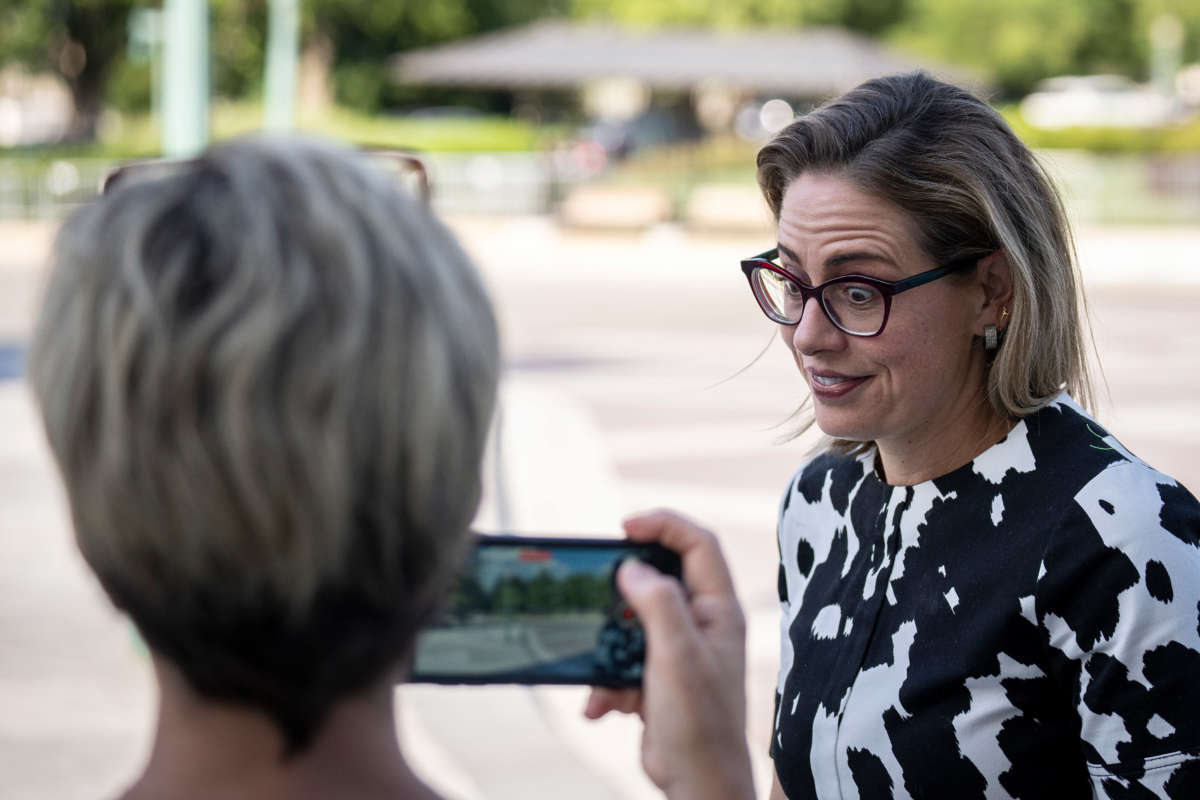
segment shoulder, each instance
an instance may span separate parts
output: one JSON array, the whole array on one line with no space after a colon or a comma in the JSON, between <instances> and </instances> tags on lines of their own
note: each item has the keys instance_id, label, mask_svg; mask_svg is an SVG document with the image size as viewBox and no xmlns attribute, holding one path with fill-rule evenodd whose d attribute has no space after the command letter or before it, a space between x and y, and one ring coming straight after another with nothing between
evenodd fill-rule
<instances>
[{"instance_id":1,"label":"shoulder","mask_svg":"<svg viewBox=\"0 0 1200 800\"><path fill-rule=\"evenodd\" d=\"M1038 423L1052 429L1044 436L1050 441L1039 443L1048 472L1057 474L1071 499L1060 529L1064 535L1081 528L1098 535L1107 546L1126 552L1151 554L1164 548L1185 547L1181 553L1200 554L1200 502L1175 479L1155 469L1130 452L1111 434L1065 395L1060 400L1037 415Z\"/></svg>"},{"instance_id":2,"label":"shoulder","mask_svg":"<svg viewBox=\"0 0 1200 800\"><path fill-rule=\"evenodd\" d=\"M975 459L972 465L972 476L994 486L1017 491L1013 498L1023 504L1040 506L1042 520L1049 521L1074 504L1103 501L1105 511L1120 497L1129 510L1158 511L1159 502L1195 504L1195 500L1174 479L1155 470L1124 447L1121 442L1064 393L1047 406L1019 421L1006 438ZM1158 492L1158 486L1176 487L1173 491Z\"/></svg>"},{"instance_id":3,"label":"shoulder","mask_svg":"<svg viewBox=\"0 0 1200 800\"><path fill-rule=\"evenodd\" d=\"M1122 648L1129 640L1149 643L1144 632L1136 632L1135 626L1153 624L1159 637L1174 636L1200 652L1197 611L1200 607L1200 504L1182 485L1141 463L1123 461L1112 464L1085 484L1050 521L1052 525L1042 557L1037 584L1040 614L1051 629L1057 629L1062 650L1077 659L1097 648Z\"/></svg>"},{"instance_id":4,"label":"shoulder","mask_svg":"<svg viewBox=\"0 0 1200 800\"><path fill-rule=\"evenodd\" d=\"M1052 479L1057 487L1079 487L1114 464L1131 463L1149 469L1143 462L1131 453L1068 395L1064 393L1045 407L1023 419L1012 434L1020 440L1014 449L1025 449L1021 454L1012 453L1014 459L1027 462L1029 468L1041 474L1043 480Z\"/></svg>"},{"instance_id":5,"label":"shoulder","mask_svg":"<svg viewBox=\"0 0 1200 800\"><path fill-rule=\"evenodd\" d=\"M1177 481L1144 463L1068 399L1035 415L1056 452L1046 454L1047 475L1041 477L1041 485L1050 487L1042 505L1043 523L1048 529L1038 581L1043 610L1071 630L1072 647L1078 655L1116 634L1124 611L1137 617L1167 611L1178 594L1194 595L1187 615L1195 645L1200 647L1195 617L1200 596L1200 502Z\"/></svg>"},{"instance_id":6,"label":"shoulder","mask_svg":"<svg viewBox=\"0 0 1200 800\"><path fill-rule=\"evenodd\" d=\"M1036 590L1037 617L1051 646L1063 656L1061 676L1070 679L1081 720L1081 737L1094 779L1103 781L1162 762L1165 775L1186 762L1189 781L1196 781L1197 763L1189 750L1200 742L1200 687L1193 678L1200 666L1200 504L1181 484L1138 459L1079 409L1068 406L1057 412L1068 425L1055 435L1071 457L1059 460L1069 497L1043 520L1050 532L1042 556ZM1080 426L1084 430L1082 445L1077 440ZM1069 466L1085 465L1068 474Z\"/></svg>"}]
</instances>

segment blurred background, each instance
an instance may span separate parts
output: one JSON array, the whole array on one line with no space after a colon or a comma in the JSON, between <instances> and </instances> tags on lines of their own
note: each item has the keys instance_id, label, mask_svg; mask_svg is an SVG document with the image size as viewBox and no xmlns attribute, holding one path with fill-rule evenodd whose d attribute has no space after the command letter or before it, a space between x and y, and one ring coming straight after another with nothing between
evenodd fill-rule
<instances>
[{"instance_id":1,"label":"blurred background","mask_svg":"<svg viewBox=\"0 0 1200 800\"><path fill-rule=\"evenodd\" d=\"M132 630L114 613L74 551L62 495L22 376L49 245L64 214L92 198L105 172L130 158L194 155L208 143L252 130L305 131L364 146L417 150L432 175L434 204L474 255L499 307L506 367L479 528L551 534L617 534L621 516L647 506L672 505L716 529L730 558L749 623L749 731L760 787L770 784L766 749L777 660L775 509L784 486L812 441L780 442L803 395L802 380L748 293L737 259L768 248L774 234L753 180L755 150L796 115L872 76L921 67L985 95L1040 155L1063 190L1074 223L1104 381L1099 417L1130 449L1195 490L1200 484L1200 325L1200 4L1186 0L816 0L800 4L769 0L390 0L169 0L151 5L121 0L6 0L0 10L0 597L0 798L82 798L116 794L146 756L154 713L148 661ZM582 722L583 689L402 688L398 731L419 772L449 796L461 798L640 798L657 796L639 771L637 721Z\"/></svg>"},{"instance_id":2,"label":"blurred background","mask_svg":"<svg viewBox=\"0 0 1200 800\"><path fill-rule=\"evenodd\" d=\"M6 0L0 23L0 218L47 218L93 191L96 173L117 159L192 152L207 141L262 127L297 128L364 144L418 148L426 153L438 176L438 207L447 212L555 213L572 222L643 224L679 220L709 224L708 214L751 184L755 148L797 114L873 75L921 67L985 93L1032 146L1067 153L1062 170L1081 222L1197 222L1200 207L1200 5L1184 0L1005 0L979 5L946 0L825 0L785 4L770 0L614 0L398 0L169 0L151 5L130 0ZM618 185L646 189L625 210L629 219L591 219L588 189Z\"/></svg>"}]
</instances>

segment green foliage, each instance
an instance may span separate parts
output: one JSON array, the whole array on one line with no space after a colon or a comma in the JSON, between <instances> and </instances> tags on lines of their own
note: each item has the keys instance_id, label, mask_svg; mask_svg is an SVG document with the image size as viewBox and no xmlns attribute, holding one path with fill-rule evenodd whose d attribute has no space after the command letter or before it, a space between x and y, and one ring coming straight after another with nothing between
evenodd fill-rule
<instances>
[{"instance_id":1,"label":"green foliage","mask_svg":"<svg viewBox=\"0 0 1200 800\"><path fill-rule=\"evenodd\" d=\"M415 119L388 115L366 114L352 109L335 107L317 116L303 117L298 121L297 129L358 145L407 148L434 153L519 152L543 148L552 137L562 138L567 132L561 127L536 126L506 116L488 115ZM118 114L99 140L4 152L5 159L16 157L41 165L60 158L120 160L160 155L160 135L157 125L148 112ZM216 101L211 108L211 136L215 142L262 129L263 111L260 103L252 101Z\"/></svg>"},{"instance_id":2,"label":"green foliage","mask_svg":"<svg viewBox=\"0 0 1200 800\"><path fill-rule=\"evenodd\" d=\"M1185 26L1184 59L1200 57L1200 5L1190 0L1008 0L1002 3L964 3L957 0L910 0L906 18L889 32L889 38L898 45L955 63L974 66L992 78L1005 95L1013 97L1026 93L1042 78L1060 74L1117 73L1141 79L1147 77L1149 60L1149 32L1152 21L1162 13L1173 13Z\"/></svg>"},{"instance_id":3,"label":"green foliage","mask_svg":"<svg viewBox=\"0 0 1200 800\"><path fill-rule=\"evenodd\" d=\"M461 609L464 613L486 609L488 604L488 595L473 574L466 574L459 579L453 592L449 605L455 608Z\"/></svg>"},{"instance_id":4,"label":"green foliage","mask_svg":"<svg viewBox=\"0 0 1200 800\"><path fill-rule=\"evenodd\" d=\"M952 62L976 66L993 77L1004 92L1011 94L1026 91L1038 80L1047 76L1077 71L1074 55L1087 30L1089 0L1014 0L1001 4L958 3L947 0L913 0L913 11L893 34L893 40L902 45Z\"/></svg>"},{"instance_id":5,"label":"green foliage","mask_svg":"<svg viewBox=\"0 0 1200 800\"><path fill-rule=\"evenodd\" d=\"M1158 17L1165 14L1176 17L1184 27L1183 62L1200 61L1200 4L1193 0L1134 0L1135 10L1134 29L1125 35L1131 35L1145 44L1147 42L1152 23ZM1120 35L1121 31L1113 31L1115 35Z\"/></svg>"},{"instance_id":6,"label":"green foliage","mask_svg":"<svg viewBox=\"0 0 1200 800\"><path fill-rule=\"evenodd\" d=\"M583 573L572 573L562 578L556 577L548 570L541 570L531 578L508 574L496 582L488 592L472 575L464 576L456 586L450 603L464 619L475 613L495 613L503 615L514 615L526 612L572 612L602 610L612 603L608 577Z\"/></svg>"},{"instance_id":7,"label":"green foliage","mask_svg":"<svg viewBox=\"0 0 1200 800\"><path fill-rule=\"evenodd\" d=\"M525 581L515 577L506 577L497 583L491 595L492 606L497 613L504 615L513 615L526 609L527 588Z\"/></svg>"},{"instance_id":8,"label":"green foliage","mask_svg":"<svg viewBox=\"0 0 1200 800\"><path fill-rule=\"evenodd\" d=\"M76 109L72 138L84 140L92 138L101 107L105 103L126 111L147 109L151 104L151 65L129 59L129 15L148 4L132 0L6 0L0 14L0 65L11 62L22 64L33 71L48 71L62 78L73 93ZM213 89L218 96L239 97L255 92L261 79L267 0L208 0L210 10Z\"/></svg>"},{"instance_id":9,"label":"green foliage","mask_svg":"<svg viewBox=\"0 0 1200 800\"><path fill-rule=\"evenodd\" d=\"M141 112L149 110L152 105L152 67L149 63L137 64L126 58L121 58L116 60L107 84L106 99L108 104L122 112Z\"/></svg>"},{"instance_id":10,"label":"green foliage","mask_svg":"<svg viewBox=\"0 0 1200 800\"><path fill-rule=\"evenodd\" d=\"M124 52L128 35L126 22L135 0L76 0L66 3L55 0L6 0L4 10L0 12L0 64L12 61L23 64L36 71L50 71L61 77L72 92L76 110L69 137L76 139L89 139L93 137L108 80L114 65Z\"/></svg>"},{"instance_id":11,"label":"green foliage","mask_svg":"<svg viewBox=\"0 0 1200 800\"><path fill-rule=\"evenodd\" d=\"M1051 75L1115 72L1144 80L1150 72L1152 22L1165 13L1178 17L1184 27L1183 62L1200 60L1200 3L1195 0L999 0L983 4L951 0L519 0L306 0L302 5L304 42L328 44L335 93L340 103L367 113L389 108L462 103L496 112L509 112L512 99L504 94L393 85L388 74L388 61L395 54L552 16L611 20L628 25L689 25L718 27L836 25L880 37L924 55L976 68L1008 97L1016 97ZM128 60L127 45L129 12L150 5L142 0L4 0L0 5L0 66L12 62L60 74L72 90L78 111L73 135L86 139L92 132L104 101L126 111L149 107L151 74L147 65ZM269 0L210 0L212 85L217 97L252 98L261 92ZM1095 134L1098 147L1127 147L1115 142L1141 138L1136 134ZM1163 134L1163 143L1175 142L1175 134Z\"/></svg>"},{"instance_id":12,"label":"green foliage","mask_svg":"<svg viewBox=\"0 0 1200 800\"><path fill-rule=\"evenodd\" d=\"M425 0L313 0L306 7L305 29L307 38L320 37L333 44L333 80L338 101L360 110L372 111L405 103L421 104L428 93L415 92L410 88L392 86L386 64L398 52L445 42L558 13L563 10L563 0L440 0L432 3Z\"/></svg>"},{"instance_id":13,"label":"green foliage","mask_svg":"<svg viewBox=\"0 0 1200 800\"><path fill-rule=\"evenodd\" d=\"M240 98L258 94L262 82L267 26L268 0L208 0L210 9L211 86L215 95L228 98Z\"/></svg>"},{"instance_id":14,"label":"green foliage","mask_svg":"<svg viewBox=\"0 0 1200 800\"><path fill-rule=\"evenodd\" d=\"M561 135L562 131L552 128L537 128L528 123L505 116L485 115L458 117L411 118L363 113L353 109L341 108L315 119L301 119L299 127L349 142L382 146L407 147L430 152L497 152L534 150L543 145L546 137Z\"/></svg>"},{"instance_id":15,"label":"green foliage","mask_svg":"<svg viewBox=\"0 0 1200 800\"><path fill-rule=\"evenodd\" d=\"M549 570L540 570L534 577L508 576L498 580L489 592L473 581L463 581L455 591L454 604L466 615L475 612L492 612L501 614L585 612L589 610L604 609L612 604L612 596L607 577L576 572L563 578L555 578Z\"/></svg>"},{"instance_id":16,"label":"green foliage","mask_svg":"<svg viewBox=\"0 0 1200 800\"><path fill-rule=\"evenodd\" d=\"M804 25L839 25L869 33L878 33L899 21L903 16L908 0L810 0L801 4L790 0L742 0L738 2L723 0L661 0L651 3L640 0L573 0L572 15L582 18L602 18L639 26L672 25L714 26L728 28L753 26L794 27Z\"/></svg>"}]
</instances>

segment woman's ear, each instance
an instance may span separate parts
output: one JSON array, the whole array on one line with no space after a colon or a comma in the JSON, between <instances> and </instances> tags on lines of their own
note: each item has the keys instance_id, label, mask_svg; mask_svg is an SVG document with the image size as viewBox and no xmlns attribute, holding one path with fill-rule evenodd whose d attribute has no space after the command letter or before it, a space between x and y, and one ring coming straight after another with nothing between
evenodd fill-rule
<instances>
[{"instance_id":1,"label":"woman's ear","mask_svg":"<svg viewBox=\"0 0 1200 800\"><path fill-rule=\"evenodd\" d=\"M996 250L979 261L976 273L976 278L981 289L983 302L980 307L980 314L977 324L982 332L983 326L990 324L1003 331L1011 320L1013 285L1011 268L1004 250Z\"/></svg>"}]
</instances>

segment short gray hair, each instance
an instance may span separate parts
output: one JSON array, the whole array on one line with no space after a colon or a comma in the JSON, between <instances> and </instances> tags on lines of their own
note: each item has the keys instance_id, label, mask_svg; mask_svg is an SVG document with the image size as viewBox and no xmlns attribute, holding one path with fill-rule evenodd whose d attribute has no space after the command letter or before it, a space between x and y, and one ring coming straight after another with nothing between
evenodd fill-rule
<instances>
[{"instance_id":1,"label":"short gray hair","mask_svg":"<svg viewBox=\"0 0 1200 800\"><path fill-rule=\"evenodd\" d=\"M294 748L308 742L335 699L396 667L441 600L465 547L480 494L480 462L494 401L499 363L497 325L479 278L451 233L419 203L398 191L350 151L310 141L247 139L217 147L169 178L123 185L69 218L56 241L51 275L30 358L31 381L65 482L79 548L116 604L128 612L153 648L174 662L203 694L263 707L277 719Z\"/></svg>"},{"instance_id":2,"label":"short gray hair","mask_svg":"<svg viewBox=\"0 0 1200 800\"><path fill-rule=\"evenodd\" d=\"M1013 274L1013 305L1010 322L988 373L987 397L997 411L1018 418L1038 410L1065 389L1086 407L1092 404L1094 394L1089 375L1085 343L1091 337L1081 307L1082 294L1071 233L1059 194L1034 156L993 108L969 92L919 72L870 80L793 122L757 154L758 182L777 221L786 187L804 172L837 173L865 191L894 203L913 218L922 248L938 265L984 256L1003 248ZM836 442L838 450L856 449L858 443Z\"/></svg>"}]
</instances>

